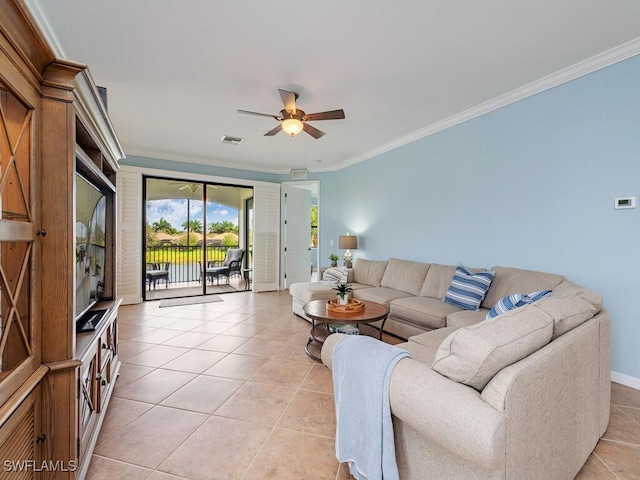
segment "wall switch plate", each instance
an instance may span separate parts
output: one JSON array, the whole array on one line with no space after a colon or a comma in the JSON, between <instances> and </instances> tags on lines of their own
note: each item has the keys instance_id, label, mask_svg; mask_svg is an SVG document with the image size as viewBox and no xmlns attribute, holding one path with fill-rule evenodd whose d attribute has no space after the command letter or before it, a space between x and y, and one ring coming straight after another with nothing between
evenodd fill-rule
<instances>
[{"instance_id":1,"label":"wall switch plate","mask_svg":"<svg viewBox=\"0 0 640 480\"><path fill-rule=\"evenodd\" d=\"M630 197L626 197L616 198L615 201L614 208L617 209L627 209L636 208L636 199L635 195Z\"/></svg>"},{"instance_id":2,"label":"wall switch plate","mask_svg":"<svg viewBox=\"0 0 640 480\"><path fill-rule=\"evenodd\" d=\"M333 246L334 245L334 241L332 238L330 241L330 246Z\"/></svg>"}]
</instances>

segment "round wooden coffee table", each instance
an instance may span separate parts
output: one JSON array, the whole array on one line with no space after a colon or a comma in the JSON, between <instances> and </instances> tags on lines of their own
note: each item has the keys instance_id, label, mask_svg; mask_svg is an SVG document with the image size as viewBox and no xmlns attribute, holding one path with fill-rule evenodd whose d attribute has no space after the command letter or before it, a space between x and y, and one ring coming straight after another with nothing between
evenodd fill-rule
<instances>
[{"instance_id":1,"label":"round wooden coffee table","mask_svg":"<svg viewBox=\"0 0 640 480\"><path fill-rule=\"evenodd\" d=\"M320 361L320 350L324 342L329 335L333 333L331 329L338 325L353 325L359 328L363 326L376 332L379 339L382 339L382 333L385 321L389 313L389 308L383 305L374 302L361 300L364 304L364 311L353 313L338 313L327 309L327 300L314 300L304 305L303 310L312 321L309 339L305 347L306 353L313 359ZM379 327L370 324L381 320L382 322ZM313 352L317 350L317 354Z\"/></svg>"}]
</instances>

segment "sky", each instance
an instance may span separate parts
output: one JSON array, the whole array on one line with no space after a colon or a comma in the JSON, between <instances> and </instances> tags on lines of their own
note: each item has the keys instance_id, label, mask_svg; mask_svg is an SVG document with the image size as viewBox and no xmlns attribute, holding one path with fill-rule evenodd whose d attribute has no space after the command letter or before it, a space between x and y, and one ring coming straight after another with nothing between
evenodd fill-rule
<instances>
[{"instance_id":1,"label":"sky","mask_svg":"<svg viewBox=\"0 0 640 480\"><path fill-rule=\"evenodd\" d=\"M161 199L147 201L146 213L147 219L147 223L151 225L163 218L169 222L175 229L182 230L182 225L187 219L187 199ZM238 226L238 211L227 206L214 203L207 204L207 224L225 221L229 221ZM202 223L203 209L203 202L198 200L190 200L189 205L191 211L190 216L191 220L200 220Z\"/></svg>"}]
</instances>

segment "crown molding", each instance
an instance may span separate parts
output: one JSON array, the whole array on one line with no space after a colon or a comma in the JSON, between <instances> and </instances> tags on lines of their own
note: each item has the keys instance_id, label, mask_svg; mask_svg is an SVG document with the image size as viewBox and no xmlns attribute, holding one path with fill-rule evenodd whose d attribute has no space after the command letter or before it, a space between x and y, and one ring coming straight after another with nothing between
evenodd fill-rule
<instances>
[{"instance_id":1,"label":"crown molding","mask_svg":"<svg viewBox=\"0 0 640 480\"><path fill-rule=\"evenodd\" d=\"M40 35L45 39L49 47L57 58L63 59L67 58L63 49L59 41L42 10L39 2L35 0L23 0L23 2L27 7L35 24L39 30Z\"/></svg>"},{"instance_id":2,"label":"crown molding","mask_svg":"<svg viewBox=\"0 0 640 480\"><path fill-rule=\"evenodd\" d=\"M404 136L348 160L341 164L337 170L356 164L444 130L542 92L640 54L640 37L628 42L535 81L513 90L507 93Z\"/></svg>"}]
</instances>

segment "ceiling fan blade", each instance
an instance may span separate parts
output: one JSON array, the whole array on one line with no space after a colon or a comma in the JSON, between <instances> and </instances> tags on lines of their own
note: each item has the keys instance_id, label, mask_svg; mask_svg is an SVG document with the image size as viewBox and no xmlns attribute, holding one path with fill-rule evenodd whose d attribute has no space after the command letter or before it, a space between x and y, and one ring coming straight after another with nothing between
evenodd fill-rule
<instances>
[{"instance_id":1,"label":"ceiling fan blade","mask_svg":"<svg viewBox=\"0 0 640 480\"><path fill-rule=\"evenodd\" d=\"M344 119L345 117L344 111L341 109L336 110L322 112L306 114L303 118L303 121L330 120L333 119Z\"/></svg>"},{"instance_id":2,"label":"ceiling fan blade","mask_svg":"<svg viewBox=\"0 0 640 480\"><path fill-rule=\"evenodd\" d=\"M187 183L178 188L179 191L186 190L190 190L188 191L192 193L190 194L195 194L196 192L202 188L202 184L198 183Z\"/></svg>"},{"instance_id":3,"label":"ceiling fan blade","mask_svg":"<svg viewBox=\"0 0 640 480\"><path fill-rule=\"evenodd\" d=\"M284 105L286 111L292 114L296 114L296 106L295 102L298 97L298 93L286 91L279 88L279 92Z\"/></svg>"},{"instance_id":4,"label":"ceiling fan blade","mask_svg":"<svg viewBox=\"0 0 640 480\"><path fill-rule=\"evenodd\" d=\"M282 130L282 126L280 123L278 126L268 132L263 135L265 136L274 136Z\"/></svg>"},{"instance_id":5,"label":"ceiling fan blade","mask_svg":"<svg viewBox=\"0 0 640 480\"><path fill-rule=\"evenodd\" d=\"M325 135L325 133L310 125L306 123L303 123L303 130L316 139L318 139Z\"/></svg>"},{"instance_id":6,"label":"ceiling fan blade","mask_svg":"<svg viewBox=\"0 0 640 480\"><path fill-rule=\"evenodd\" d=\"M270 114L261 113L243 110L237 110L238 113L251 115L258 116L269 117L279 121L282 120L278 116Z\"/></svg>"}]
</instances>

